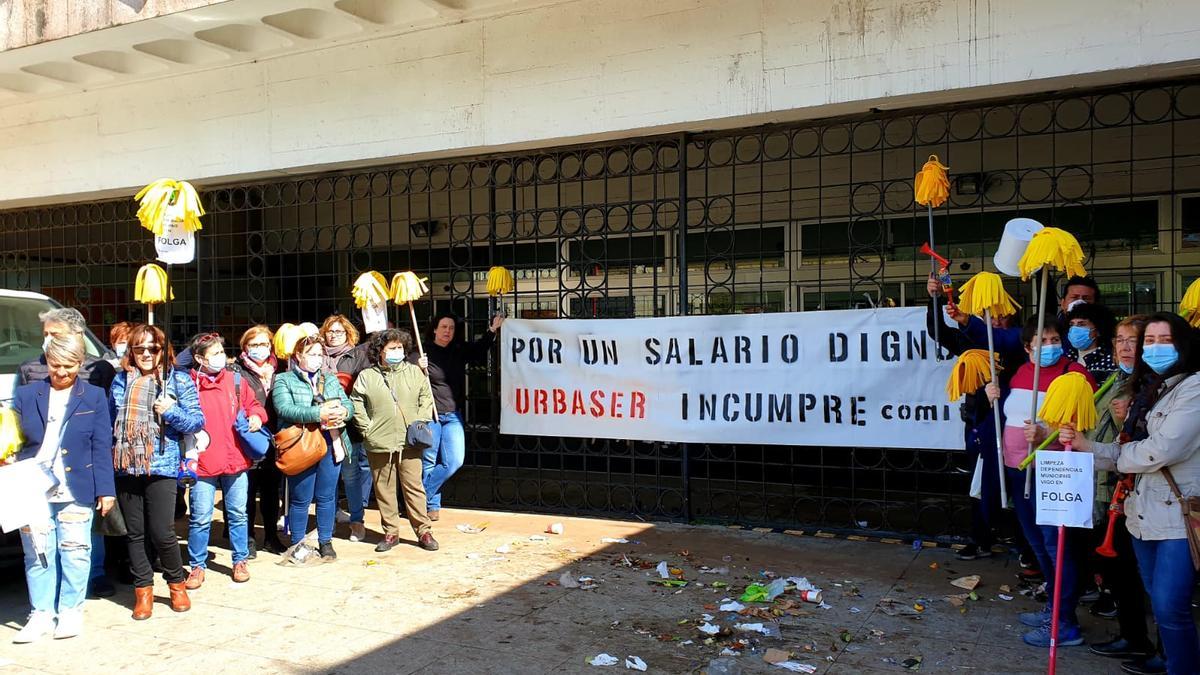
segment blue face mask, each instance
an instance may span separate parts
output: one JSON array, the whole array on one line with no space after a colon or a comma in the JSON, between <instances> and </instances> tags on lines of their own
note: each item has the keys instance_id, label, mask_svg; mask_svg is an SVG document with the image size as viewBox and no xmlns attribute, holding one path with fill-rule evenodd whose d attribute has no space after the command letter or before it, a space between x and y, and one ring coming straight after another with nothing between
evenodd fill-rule
<instances>
[{"instance_id":1,"label":"blue face mask","mask_svg":"<svg viewBox=\"0 0 1200 675\"><path fill-rule=\"evenodd\" d=\"M385 352L385 362L391 366L397 366L404 362L405 356L403 349L390 349Z\"/></svg>"},{"instance_id":2,"label":"blue face mask","mask_svg":"<svg viewBox=\"0 0 1200 675\"><path fill-rule=\"evenodd\" d=\"M265 362L270 357L270 347L259 346L257 347L251 347L246 351L249 358L259 363Z\"/></svg>"},{"instance_id":3,"label":"blue face mask","mask_svg":"<svg viewBox=\"0 0 1200 675\"><path fill-rule=\"evenodd\" d=\"M1070 326L1068 333L1068 340L1075 349L1081 350L1090 348L1095 342L1091 329L1083 326Z\"/></svg>"},{"instance_id":4,"label":"blue face mask","mask_svg":"<svg viewBox=\"0 0 1200 675\"><path fill-rule=\"evenodd\" d=\"M1061 345L1055 344L1045 344L1040 347L1038 354L1040 367L1048 367L1058 362L1063 354L1063 349Z\"/></svg>"},{"instance_id":5,"label":"blue face mask","mask_svg":"<svg viewBox=\"0 0 1200 675\"><path fill-rule=\"evenodd\" d=\"M1172 368L1179 361L1179 356L1178 352L1173 344L1152 344L1144 347L1143 351L1142 360L1155 372L1160 375L1164 374Z\"/></svg>"},{"instance_id":6,"label":"blue face mask","mask_svg":"<svg viewBox=\"0 0 1200 675\"><path fill-rule=\"evenodd\" d=\"M1121 361L1118 365L1119 369L1126 375L1132 375L1134 368L1132 365L1127 365Z\"/></svg>"}]
</instances>

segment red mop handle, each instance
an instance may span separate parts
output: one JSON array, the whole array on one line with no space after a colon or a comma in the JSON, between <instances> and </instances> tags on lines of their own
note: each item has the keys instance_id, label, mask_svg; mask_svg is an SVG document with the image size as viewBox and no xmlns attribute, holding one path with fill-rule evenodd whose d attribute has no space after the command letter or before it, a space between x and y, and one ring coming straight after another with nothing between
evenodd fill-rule
<instances>
[{"instance_id":1,"label":"red mop handle","mask_svg":"<svg viewBox=\"0 0 1200 675\"><path fill-rule=\"evenodd\" d=\"M1052 604L1051 629L1051 634L1048 671L1049 675L1056 675L1056 662L1059 625L1062 573L1065 543L1065 527L1061 525L1058 528L1056 558L1054 580L1054 592ZM1063 451L1072 452L1071 443L1065 443Z\"/></svg>"}]
</instances>

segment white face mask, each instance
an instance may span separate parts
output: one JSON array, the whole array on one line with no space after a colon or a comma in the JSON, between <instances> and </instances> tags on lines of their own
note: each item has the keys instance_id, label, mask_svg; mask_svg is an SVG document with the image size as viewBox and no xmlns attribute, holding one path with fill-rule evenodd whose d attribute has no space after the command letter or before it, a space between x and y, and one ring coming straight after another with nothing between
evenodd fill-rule
<instances>
[{"instance_id":1,"label":"white face mask","mask_svg":"<svg viewBox=\"0 0 1200 675\"><path fill-rule=\"evenodd\" d=\"M314 373L318 371L323 364L323 356L302 356L300 359L300 367L307 372Z\"/></svg>"},{"instance_id":2,"label":"white face mask","mask_svg":"<svg viewBox=\"0 0 1200 675\"><path fill-rule=\"evenodd\" d=\"M218 373L226 367L227 363L227 356L223 352L215 355L208 357L205 370L210 373Z\"/></svg>"}]
</instances>

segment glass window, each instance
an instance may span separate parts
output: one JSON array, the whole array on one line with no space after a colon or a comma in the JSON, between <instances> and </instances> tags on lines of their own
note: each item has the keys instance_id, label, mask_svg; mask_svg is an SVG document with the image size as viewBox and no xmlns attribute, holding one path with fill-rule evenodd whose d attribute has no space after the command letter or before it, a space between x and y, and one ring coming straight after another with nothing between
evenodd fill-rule
<instances>
[{"instance_id":1,"label":"glass window","mask_svg":"<svg viewBox=\"0 0 1200 675\"><path fill-rule=\"evenodd\" d=\"M737 291L731 294L727 291L717 291L710 293L701 293L689 294L690 312L695 315L704 314L714 315L729 314L754 314L772 312L781 312L785 310L785 299L783 290L748 291Z\"/></svg>"},{"instance_id":2,"label":"glass window","mask_svg":"<svg viewBox=\"0 0 1200 675\"><path fill-rule=\"evenodd\" d=\"M700 232L691 232L685 237L689 270L702 270L706 268L706 262L714 260L728 260L727 266L742 268L782 268L785 263L785 227L749 228Z\"/></svg>"},{"instance_id":3,"label":"glass window","mask_svg":"<svg viewBox=\"0 0 1200 675\"><path fill-rule=\"evenodd\" d=\"M572 240L568 246L569 263L572 270L581 276L602 274L606 272L611 275L642 275L665 272L665 236L616 237L610 236L597 236L592 238Z\"/></svg>"},{"instance_id":4,"label":"glass window","mask_svg":"<svg viewBox=\"0 0 1200 675\"><path fill-rule=\"evenodd\" d=\"M39 318L40 313L60 306L52 301L37 298L5 296L0 296L0 375L15 375L21 363L41 357L43 339L41 322ZM89 331L84 334L88 356L98 357L103 351L103 347Z\"/></svg>"},{"instance_id":5,"label":"glass window","mask_svg":"<svg viewBox=\"0 0 1200 675\"><path fill-rule=\"evenodd\" d=\"M1103 304L1107 305L1119 318L1139 313L1152 313L1160 310L1158 288L1158 275L1137 275L1131 279L1128 275L1108 277L1098 274L1095 279L1101 290Z\"/></svg>"},{"instance_id":6,"label":"glass window","mask_svg":"<svg viewBox=\"0 0 1200 675\"><path fill-rule=\"evenodd\" d=\"M1181 203L1181 215L1182 247L1187 248L1200 248L1200 196L1182 198Z\"/></svg>"}]
</instances>

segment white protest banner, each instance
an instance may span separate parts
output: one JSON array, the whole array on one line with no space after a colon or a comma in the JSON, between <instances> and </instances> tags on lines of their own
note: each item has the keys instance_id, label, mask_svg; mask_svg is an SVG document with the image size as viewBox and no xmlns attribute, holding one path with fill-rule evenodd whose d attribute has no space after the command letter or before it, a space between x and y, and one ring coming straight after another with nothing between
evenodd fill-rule
<instances>
[{"instance_id":1,"label":"white protest banner","mask_svg":"<svg viewBox=\"0 0 1200 675\"><path fill-rule=\"evenodd\" d=\"M632 319L508 320L501 331L502 433L663 441L947 449L964 448L959 404L947 402L944 388L954 360L938 361L932 339L926 335L924 307L791 313Z\"/></svg>"},{"instance_id":2,"label":"white protest banner","mask_svg":"<svg viewBox=\"0 0 1200 675\"><path fill-rule=\"evenodd\" d=\"M1093 454L1086 452L1048 451L1042 450L1036 453L1036 521L1039 525L1093 528L1094 469Z\"/></svg>"}]
</instances>

